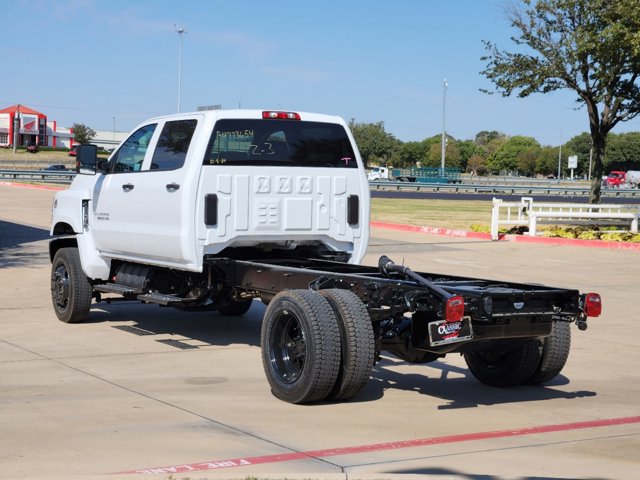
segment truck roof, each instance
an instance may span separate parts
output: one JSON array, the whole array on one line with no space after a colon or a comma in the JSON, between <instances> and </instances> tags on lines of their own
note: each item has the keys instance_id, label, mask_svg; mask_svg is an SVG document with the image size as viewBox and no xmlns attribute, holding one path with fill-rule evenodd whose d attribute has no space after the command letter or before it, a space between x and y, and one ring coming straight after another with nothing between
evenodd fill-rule
<instances>
[{"instance_id":1,"label":"truck roof","mask_svg":"<svg viewBox=\"0 0 640 480\"><path fill-rule=\"evenodd\" d=\"M202 115L205 117L213 117L214 120L221 119L234 119L238 118L263 119L263 112L286 112L297 113L300 117L300 121L308 121L332 123L345 124L345 121L339 116L283 109L231 109L227 110L221 109L219 110L213 110L185 112L165 115L151 118L144 122L147 123L155 121L185 117L192 117L195 115Z\"/></svg>"}]
</instances>

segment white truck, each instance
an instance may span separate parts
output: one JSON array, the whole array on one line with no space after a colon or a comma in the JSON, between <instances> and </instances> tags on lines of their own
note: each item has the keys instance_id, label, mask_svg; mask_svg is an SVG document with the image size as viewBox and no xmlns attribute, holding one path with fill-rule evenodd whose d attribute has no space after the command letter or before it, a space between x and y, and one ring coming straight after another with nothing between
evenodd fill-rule
<instances>
[{"instance_id":1,"label":"white truck","mask_svg":"<svg viewBox=\"0 0 640 480\"><path fill-rule=\"evenodd\" d=\"M587 317L600 315L601 299L596 293L581 294L575 290L414 272L382 255L378 267L359 266L369 240L369 188L362 161L346 123L338 117L285 111L222 110L162 116L140 124L106 161L98 159L95 145L84 145L77 148L77 174L69 189L58 193L53 203L50 250L52 303L59 321L79 323L88 317L94 302L135 301L197 311L210 310L225 315L243 315L257 298L267 304L261 335L262 362L273 394L291 403L346 400L356 395L368 379L381 351L388 351L409 362L426 363L452 353L463 353L473 375L484 383L497 386L544 383L559 374L569 354L570 322L585 330Z\"/></svg>"}]
</instances>

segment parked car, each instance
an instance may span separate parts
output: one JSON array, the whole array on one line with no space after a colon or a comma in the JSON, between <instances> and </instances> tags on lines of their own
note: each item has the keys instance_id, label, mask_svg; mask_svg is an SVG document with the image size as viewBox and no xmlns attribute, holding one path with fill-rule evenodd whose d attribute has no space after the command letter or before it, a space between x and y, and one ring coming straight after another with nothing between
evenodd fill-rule
<instances>
[{"instance_id":1,"label":"parked car","mask_svg":"<svg viewBox=\"0 0 640 480\"><path fill-rule=\"evenodd\" d=\"M77 146L73 146L70 150L68 154L68 156L75 157L76 155L76 150Z\"/></svg>"},{"instance_id":2,"label":"parked car","mask_svg":"<svg viewBox=\"0 0 640 480\"><path fill-rule=\"evenodd\" d=\"M67 170L66 166L62 164L51 164L46 167L45 170L54 171L63 171Z\"/></svg>"},{"instance_id":3,"label":"parked car","mask_svg":"<svg viewBox=\"0 0 640 480\"><path fill-rule=\"evenodd\" d=\"M32 144L27 146L26 151L30 153L37 153L39 149L37 144Z\"/></svg>"}]
</instances>

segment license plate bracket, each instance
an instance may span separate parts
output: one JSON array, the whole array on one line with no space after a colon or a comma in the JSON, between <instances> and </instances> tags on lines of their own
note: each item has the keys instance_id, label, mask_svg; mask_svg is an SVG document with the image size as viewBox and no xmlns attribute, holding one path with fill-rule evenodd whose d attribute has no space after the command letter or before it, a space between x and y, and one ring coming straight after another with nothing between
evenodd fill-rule
<instances>
[{"instance_id":1,"label":"license plate bracket","mask_svg":"<svg viewBox=\"0 0 640 480\"><path fill-rule=\"evenodd\" d=\"M467 341L473 339L473 332L470 318L466 317L458 322L447 322L446 320L442 320L429 323L429 338L431 346L436 346Z\"/></svg>"}]
</instances>

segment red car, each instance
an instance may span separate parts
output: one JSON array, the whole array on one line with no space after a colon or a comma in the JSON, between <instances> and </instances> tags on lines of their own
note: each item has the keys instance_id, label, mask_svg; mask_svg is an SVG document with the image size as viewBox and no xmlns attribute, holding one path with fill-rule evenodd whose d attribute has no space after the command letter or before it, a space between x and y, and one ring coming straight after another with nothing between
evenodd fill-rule
<instances>
[{"instance_id":1,"label":"red car","mask_svg":"<svg viewBox=\"0 0 640 480\"><path fill-rule=\"evenodd\" d=\"M68 154L68 156L75 157L76 155L76 150L77 146L72 146Z\"/></svg>"},{"instance_id":2,"label":"red car","mask_svg":"<svg viewBox=\"0 0 640 480\"><path fill-rule=\"evenodd\" d=\"M626 172L622 171L611 171L608 175L604 182L604 187L615 188L619 188L626 183Z\"/></svg>"}]
</instances>

